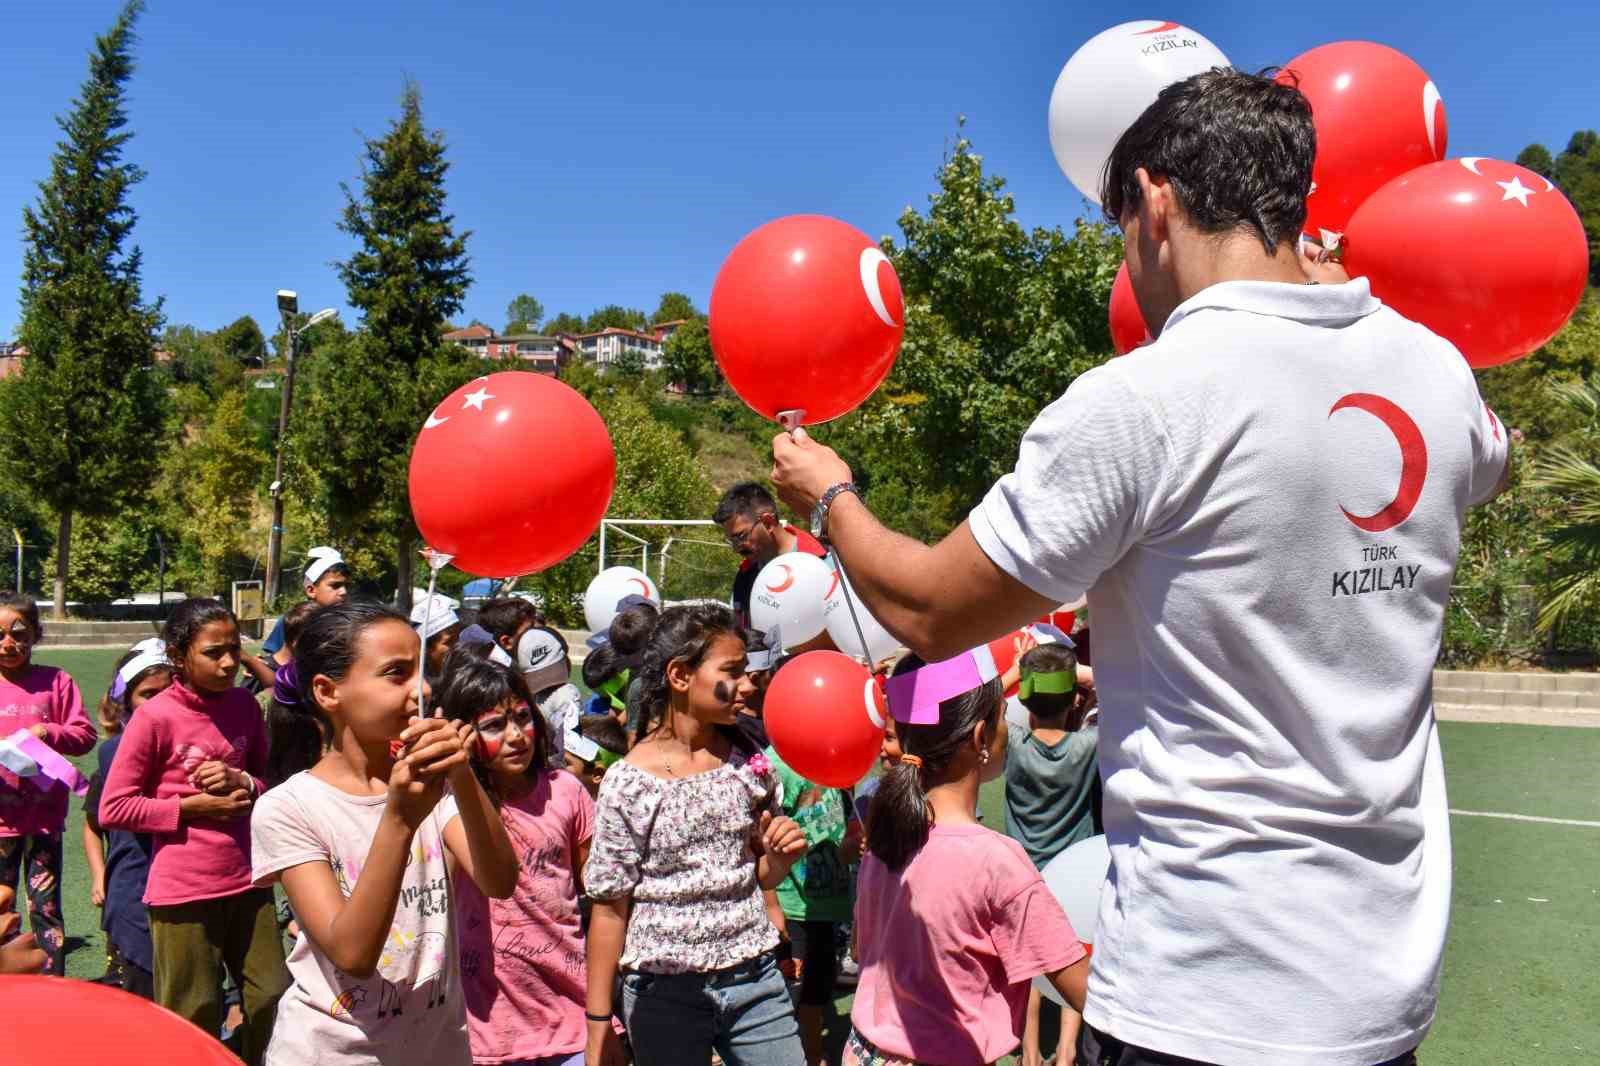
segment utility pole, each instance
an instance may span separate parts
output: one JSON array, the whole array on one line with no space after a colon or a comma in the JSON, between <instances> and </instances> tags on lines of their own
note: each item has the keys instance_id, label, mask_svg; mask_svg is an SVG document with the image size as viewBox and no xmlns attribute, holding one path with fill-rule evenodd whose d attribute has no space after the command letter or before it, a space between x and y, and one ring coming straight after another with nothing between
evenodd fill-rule
<instances>
[{"instance_id":1,"label":"utility pole","mask_svg":"<svg viewBox=\"0 0 1600 1066\"><path fill-rule=\"evenodd\" d=\"M266 574L265 606L270 611L279 594L282 559L282 541L284 517L283 482L287 431L291 409L298 336L312 326L337 314L336 310L329 308L318 312L297 329L292 320L298 309L297 294L287 290L278 290L277 300L287 338L286 365L281 392L276 447L275 476L269 490L272 498L272 518L269 540Z\"/></svg>"}]
</instances>

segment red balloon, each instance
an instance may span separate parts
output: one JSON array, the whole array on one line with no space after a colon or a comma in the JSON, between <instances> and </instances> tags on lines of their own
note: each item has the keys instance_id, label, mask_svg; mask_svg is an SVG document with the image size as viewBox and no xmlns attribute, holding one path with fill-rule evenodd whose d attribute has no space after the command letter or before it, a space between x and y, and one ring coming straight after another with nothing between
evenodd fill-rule
<instances>
[{"instance_id":1,"label":"red balloon","mask_svg":"<svg viewBox=\"0 0 1600 1066\"><path fill-rule=\"evenodd\" d=\"M453 555L456 568L481 576L508 577L539 572L569 557L596 531L612 496L616 473L615 451L605 425L593 407L575 390L552 378L532 372L508 371L479 378L447 396L425 422L414 446L409 469L409 493L413 516L424 539L433 549Z\"/></svg>"},{"instance_id":2,"label":"red balloon","mask_svg":"<svg viewBox=\"0 0 1600 1066\"><path fill-rule=\"evenodd\" d=\"M1344 264L1353 277L1367 276L1374 294L1401 314L1419 322L1455 344L1474 368L1492 366L1524 356L1550 340L1574 313L1585 291L1589 259L1584 227L1570 203L1550 182L1521 166L1489 159L1470 157L1436 163L1406 173L1379 190L1358 211L1346 231Z\"/></svg>"},{"instance_id":3,"label":"red balloon","mask_svg":"<svg viewBox=\"0 0 1600 1066\"><path fill-rule=\"evenodd\" d=\"M60 1066L64 1064L114 1062L122 1066L239 1066L239 1060L213 1036L155 1003L111 987L85 981L43 976L0 976L0 1002L5 1003L5 1062L10 1066Z\"/></svg>"},{"instance_id":4,"label":"red balloon","mask_svg":"<svg viewBox=\"0 0 1600 1066\"><path fill-rule=\"evenodd\" d=\"M710 338L715 357L731 388L754 410L770 419L787 410L804 410L803 424L822 423L844 415L865 401L890 372L903 338L905 316L900 284L895 271L876 243L850 225L824 216L798 215L777 219L753 231L736 245L717 274L710 300Z\"/></svg>"},{"instance_id":5,"label":"red balloon","mask_svg":"<svg viewBox=\"0 0 1600 1066\"><path fill-rule=\"evenodd\" d=\"M1015 643L1023 634L1021 629L989 642L988 647L998 672L1001 676L1015 664L1017 657ZM1005 690L1004 695L1008 698L1016 694L1019 686L1014 684Z\"/></svg>"},{"instance_id":6,"label":"red balloon","mask_svg":"<svg viewBox=\"0 0 1600 1066\"><path fill-rule=\"evenodd\" d=\"M1043 616L1038 620L1042 623L1053 626L1070 636L1076 617L1076 612L1072 610L1059 609Z\"/></svg>"},{"instance_id":7,"label":"red balloon","mask_svg":"<svg viewBox=\"0 0 1600 1066\"><path fill-rule=\"evenodd\" d=\"M799 776L826 787L849 788L861 781L880 753L887 715L883 691L865 666L836 651L812 651L794 657L773 678L764 696L763 715L768 735L779 755Z\"/></svg>"},{"instance_id":8,"label":"red balloon","mask_svg":"<svg viewBox=\"0 0 1600 1066\"><path fill-rule=\"evenodd\" d=\"M1399 51L1373 42L1345 41L1316 47L1286 63L1281 79L1287 81L1297 74L1299 88L1311 102L1317 137L1317 152L1305 231L1329 244L1346 229L1358 207L1388 181L1412 169L1445 159L1449 125L1437 88L1418 64Z\"/></svg>"},{"instance_id":9,"label":"red balloon","mask_svg":"<svg viewBox=\"0 0 1600 1066\"><path fill-rule=\"evenodd\" d=\"M1130 351L1153 341L1135 297L1125 260L1120 266L1111 291L1109 305L1109 325L1114 348L1118 355L1123 355Z\"/></svg>"}]
</instances>

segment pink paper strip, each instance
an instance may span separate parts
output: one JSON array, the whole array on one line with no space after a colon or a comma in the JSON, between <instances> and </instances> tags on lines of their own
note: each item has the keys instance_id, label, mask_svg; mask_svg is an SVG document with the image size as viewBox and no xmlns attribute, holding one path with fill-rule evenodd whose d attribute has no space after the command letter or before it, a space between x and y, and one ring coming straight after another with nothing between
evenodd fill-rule
<instances>
[{"instance_id":1,"label":"pink paper strip","mask_svg":"<svg viewBox=\"0 0 1600 1066\"><path fill-rule=\"evenodd\" d=\"M84 796L88 790L89 782L71 763L30 733L20 739L14 735L12 739L18 749L33 759L39 766L40 774L31 780L48 790L49 786L39 781L39 777L47 778L51 783L59 783L69 788L75 795Z\"/></svg>"},{"instance_id":2,"label":"pink paper strip","mask_svg":"<svg viewBox=\"0 0 1600 1066\"><path fill-rule=\"evenodd\" d=\"M942 702L977 688L997 676L994 660L985 645L948 659L925 665L917 670L888 679L886 691L891 713L896 721L927 726L939 722L939 707Z\"/></svg>"}]
</instances>

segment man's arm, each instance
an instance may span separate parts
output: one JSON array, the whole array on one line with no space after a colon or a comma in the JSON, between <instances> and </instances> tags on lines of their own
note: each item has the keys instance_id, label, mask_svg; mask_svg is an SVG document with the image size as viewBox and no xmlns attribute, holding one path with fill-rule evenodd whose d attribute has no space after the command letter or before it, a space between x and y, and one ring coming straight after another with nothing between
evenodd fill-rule
<instances>
[{"instance_id":1,"label":"man's arm","mask_svg":"<svg viewBox=\"0 0 1600 1066\"><path fill-rule=\"evenodd\" d=\"M826 534L865 607L886 629L929 662L946 658L1011 631L1036 619L1057 605L1001 570L982 550L965 522L932 548L882 526L858 497L843 493L832 502ZM797 441L782 433L774 440L773 482L784 502L800 515L807 515L830 486L851 480L851 471L833 450L804 436Z\"/></svg>"}]
</instances>

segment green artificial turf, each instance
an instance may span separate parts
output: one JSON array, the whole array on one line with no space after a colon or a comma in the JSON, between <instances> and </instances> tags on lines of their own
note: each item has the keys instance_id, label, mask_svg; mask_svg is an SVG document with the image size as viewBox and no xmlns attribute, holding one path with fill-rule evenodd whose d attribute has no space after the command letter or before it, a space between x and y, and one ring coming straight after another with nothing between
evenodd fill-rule
<instances>
[{"instance_id":1,"label":"green artificial turf","mask_svg":"<svg viewBox=\"0 0 1600 1066\"><path fill-rule=\"evenodd\" d=\"M1455 875L1451 933L1446 955L1438 1019L1422 1054L1429 1066L1525 1062L1600 1061L1600 923L1600 828L1457 816L1452 818ZM1441 729L1451 808L1600 822L1600 730L1445 722ZM67 829L64 892L71 977L94 977L103 971L104 953L96 908L90 903L81 840L82 808L75 801ZM41 650L38 661L66 667L78 681L91 711L108 684L119 650ZM987 825L1002 826L1003 783L996 781L983 789L982 805ZM839 998L830 1045L842 1044L851 998ZM93 753L75 761L88 773L95 766Z\"/></svg>"}]
</instances>

